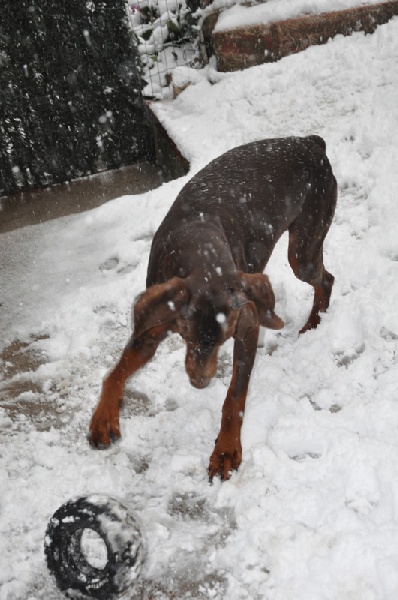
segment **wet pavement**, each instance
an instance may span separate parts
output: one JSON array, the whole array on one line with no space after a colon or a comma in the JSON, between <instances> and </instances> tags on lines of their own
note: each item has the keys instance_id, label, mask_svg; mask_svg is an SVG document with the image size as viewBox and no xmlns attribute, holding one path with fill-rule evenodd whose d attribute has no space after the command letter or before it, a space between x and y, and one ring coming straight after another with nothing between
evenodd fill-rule
<instances>
[{"instance_id":1,"label":"wet pavement","mask_svg":"<svg viewBox=\"0 0 398 600\"><path fill-rule=\"evenodd\" d=\"M21 306L21 313L27 312L29 321L29 302L34 300L38 292L33 293L28 284L24 284L24 271L30 269L40 253L41 243L41 230L35 233L21 229L27 226L34 225L92 209L123 195L134 195L146 192L161 185L165 179L158 167L148 162L140 162L133 165L44 189L18 193L11 196L0 197L0 234L4 234L0 239L0 329L2 336L0 343L0 406L13 418L20 414L25 414L39 429L54 425L57 417L52 408L44 410L41 402L20 400L24 393L42 395L42 384L34 374L41 365L46 362L47 357L35 348L41 340L49 336L34 334L22 341L14 336L13 325L20 326L21 322L14 323L15 304Z\"/></svg>"},{"instance_id":2,"label":"wet pavement","mask_svg":"<svg viewBox=\"0 0 398 600\"><path fill-rule=\"evenodd\" d=\"M165 181L164 177L159 167L144 161L115 170L102 173L44 189L18 193L13 195L0 198L0 233L14 230L25 226L38 224L53 219L85 211L101 205L108 201L124 195L133 195L143 193L159 186Z\"/></svg>"}]
</instances>

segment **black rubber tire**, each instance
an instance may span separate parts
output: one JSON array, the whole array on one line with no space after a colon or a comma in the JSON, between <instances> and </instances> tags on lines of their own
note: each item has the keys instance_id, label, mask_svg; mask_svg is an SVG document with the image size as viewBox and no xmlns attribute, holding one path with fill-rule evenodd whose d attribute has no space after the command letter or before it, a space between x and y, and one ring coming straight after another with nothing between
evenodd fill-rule
<instances>
[{"instance_id":1,"label":"black rubber tire","mask_svg":"<svg viewBox=\"0 0 398 600\"><path fill-rule=\"evenodd\" d=\"M125 506L115 499L104 495L93 495L68 501L55 512L48 525L45 537L45 553L49 570L54 575L58 588L72 598L95 598L99 600L108 600L126 591L138 577L144 558L142 538L138 523ZM101 537L106 547L107 562L103 568L98 568L89 563L81 546L83 531L92 530Z\"/></svg>"}]
</instances>

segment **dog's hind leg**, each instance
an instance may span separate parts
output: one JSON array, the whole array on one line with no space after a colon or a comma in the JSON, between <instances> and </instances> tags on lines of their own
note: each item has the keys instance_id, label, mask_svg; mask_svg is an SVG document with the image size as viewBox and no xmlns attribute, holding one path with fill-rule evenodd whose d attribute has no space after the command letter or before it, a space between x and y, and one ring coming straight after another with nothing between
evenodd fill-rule
<instances>
[{"instance_id":1,"label":"dog's hind leg","mask_svg":"<svg viewBox=\"0 0 398 600\"><path fill-rule=\"evenodd\" d=\"M332 221L337 197L335 180L333 180L330 193L323 198L313 196L307 204L305 203L299 217L289 226L289 236L288 259L293 271L298 279L311 285L314 289L314 299L312 308L309 318L300 333L316 328L320 321L319 313L326 311L329 305L334 279L333 275L326 270L323 261L323 243Z\"/></svg>"}]
</instances>

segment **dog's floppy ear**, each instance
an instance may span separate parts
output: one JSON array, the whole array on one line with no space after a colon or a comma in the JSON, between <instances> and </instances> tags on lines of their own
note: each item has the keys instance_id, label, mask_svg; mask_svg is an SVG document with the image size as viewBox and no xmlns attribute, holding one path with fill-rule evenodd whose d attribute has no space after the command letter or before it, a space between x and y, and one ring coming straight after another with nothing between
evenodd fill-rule
<instances>
[{"instance_id":1,"label":"dog's floppy ear","mask_svg":"<svg viewBox=\"0 0 398 600\"><path fill-rule=\"evenodd\" d=\"M134 306L134 337L138 337L150 329L157 326L173 321L177 316L182 307L187 304L189 297L189 290L184 279L175 277L164 283L151 286L139 297Z\"/></svg>"},{"instance_id":2,"label":"dog's floppy ear","mask_svg":"<svg viewBox=\"0 0 398 600\"><path fill-rule=\"evenodd\" d=\"M239 276L241 287L249 300L253 301L256 307L260 324L270 329L281 329L284 325L283 320L274 312L275 304L275 296L269 279L264 273L256 273L252 274L246 273L240 273Z\"/></svg>"}]
</instances>

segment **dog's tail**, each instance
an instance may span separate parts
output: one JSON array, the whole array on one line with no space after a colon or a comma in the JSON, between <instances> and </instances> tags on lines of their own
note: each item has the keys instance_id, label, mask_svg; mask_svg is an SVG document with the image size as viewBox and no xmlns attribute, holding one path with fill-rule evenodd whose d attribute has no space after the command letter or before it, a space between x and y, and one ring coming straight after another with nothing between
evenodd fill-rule
<instances>
[{"instance_id":1,"label":"dog's tail","mask_svg":"<svg viewBox=\"0 0 398 600\"><path fill-rule=\"evenodd\" d=\"M317 135L311 135L306 138L309 140L310 140L315 143L322 148L322 149L326 154L326 143L324 140L324 139Z\"/></svg>"}]
</instances>

